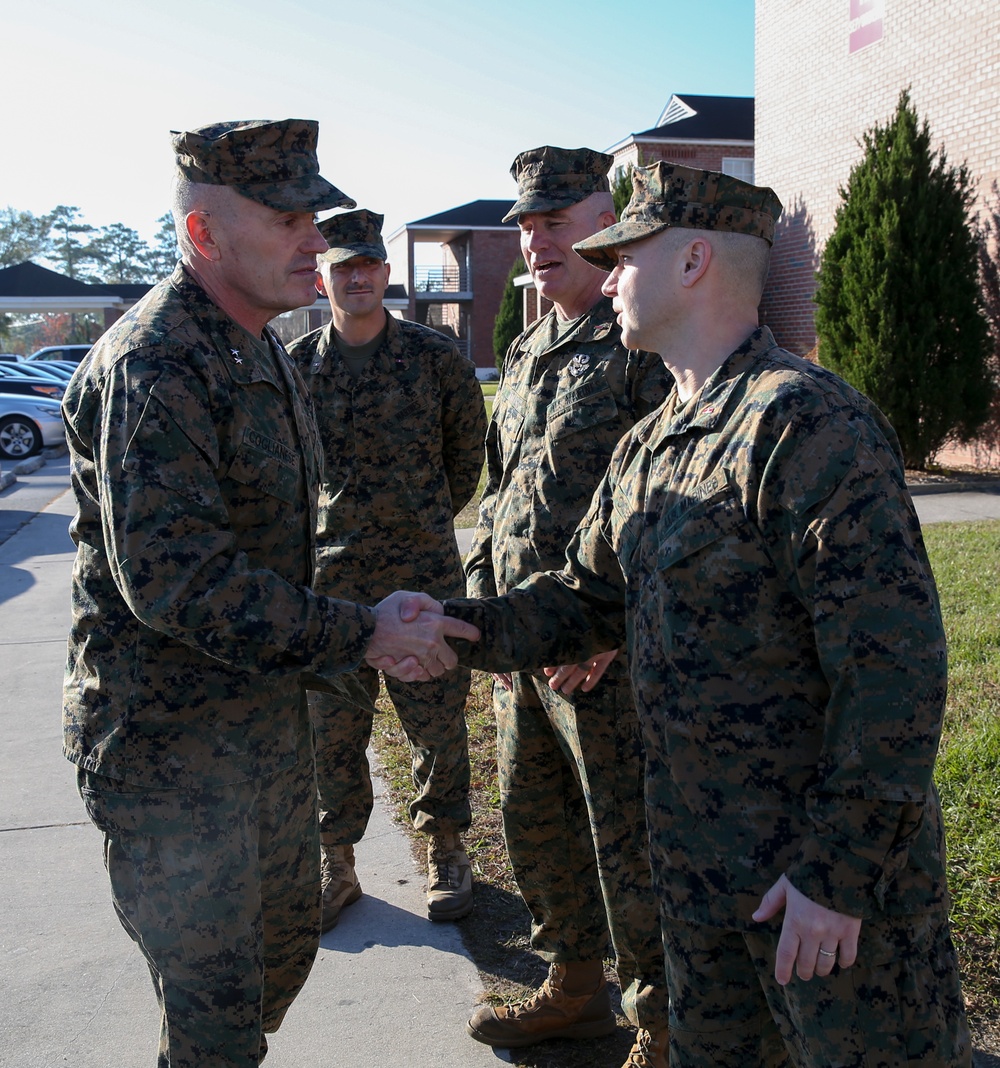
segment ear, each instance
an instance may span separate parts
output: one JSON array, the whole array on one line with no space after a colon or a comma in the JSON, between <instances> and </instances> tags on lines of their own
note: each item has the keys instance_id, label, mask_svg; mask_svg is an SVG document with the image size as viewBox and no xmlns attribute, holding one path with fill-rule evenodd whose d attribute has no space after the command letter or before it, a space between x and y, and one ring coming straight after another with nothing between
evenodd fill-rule
<instances>
[{"instance_id":1,"label":"ear","mask_svg":"<svg viewBox=\"0 0 1000 1068\"><path fill-rule=\"evenodd\" d=\"M391 269L390 265L387 260L385 263L385 281L386 285L388 285L390 274Z\"/></svg>"},{"instance_id":2,"label":"ear","mask_svg":"<svg viewBox=\"0 0 1000 1068\"><path fill-rule=\"evenodd\" d=\"M315 287L320 296L324 296L328 295L322 272L317 270L315 281Z\"/></svg>"},{"instance_id":3,"label":"ear","mask_svg":"<svg viewBox=\"0 0 1000 1068\"><path fill-rule=\"evenodd\" d=\"M207 212L197 211L191 211L185 218L185 225L188 236L199 253L207 260L215 262L221 259L221 252L210 223L211 216Z\"/></svg>"},{"instance_id":4,"label":"ear","mask_svg":"<svg viewBox=\"0 0 1000 1068\"><path fill-rule=\"evenodd\" d=\"M617 220L616 214L612 211L606 211L601 213L598 219L598 225L599 229L605 229L610 226L615 224Z\"/></svg>"},{"instance_id":5,"label":"ear","mask_svg":"<svg viewBox=\"0 0 1000 1068\"><path fill-rule=\"evenodd\" d=\"M681 284L686 287L692 287L702 278L707 270L712 257L712 247L706 239L699 237L690 242L682 251L682 265Z\"/></svg>"}]
</instances>

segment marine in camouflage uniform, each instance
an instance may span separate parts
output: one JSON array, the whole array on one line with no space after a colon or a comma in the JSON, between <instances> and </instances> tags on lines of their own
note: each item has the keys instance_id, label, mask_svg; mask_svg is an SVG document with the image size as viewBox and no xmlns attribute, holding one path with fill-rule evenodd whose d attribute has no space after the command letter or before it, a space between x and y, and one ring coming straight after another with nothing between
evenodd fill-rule
<instances>
[{"instance_id":1,"label":"marine in camouflage uniform","mask_svg":"<svg viewBox=\"0 0 1000 1068\"><path fill-rule=\"evenodd\" d=\"M185 261L103 336L73 378L63 401L78 511L70 529L77 547L64 704L64 752L76 765L87 812L104 836L115 911L148 962L161 1010L160 1068L256 1065L309 971L318 945L320 908L315 786L308 715L300 683L307 674L331 676L360 662L377 628L372 610L311 592L320 448L311 406L298 373L271 331L251 332L212 300L197 279L205 266L189 233L180 234ZM201 208L211 202L248 224L242 250L255 270L260 226L287 212L289 227L281 227L285 259L267 265L281 288L260 298L258 331L274 313L273 304L308 302L313 277L300 271L325 247L311 220L313 210L354 203L318 175L314 122L223 123L174 136L180 183ZM179 226L208 224L205 210L187 211L178 190ZM228 252L212 277L218 283L235 278Z\"/></svg>"},{"instance_id":2,"label":"marine in camouflage uniform","mask_svg":"<svg viewBox=\"0 0 1000 1068\"><path fill-rule=\"evenodd\" d=\"M494 686L502 812L507 847L519 889L532 915L531 945L555 967L539 998L505 1009L480 1008L468 1025L471 1036L496 1045L522 1045L554 1036L595 1037L614 1025L602 983L610 931L626 1011L650 1059L666 1025L668 1009L657 906L651 888L642 795L643 752L627 671L619 657L592 691L557 692L543 672L515 672L508 688ZM552 310L515 340L506 356L487 438L488 480L466 569L469 596L502 594L536 571L561 567L567 542L583 514L620 436L663 401L670 381L658 356L626 349L609 301L599 294L604 275L578 259L569 238L587 235L614 218L606 174L613 158L593 151L545 147L520 154L511 168L521 194L507 218L519 217L523 251L543 295L556 302ZM597 988L596 999L541 1018L548 1005L577 982L577 994ZM643 1063L638 1045L629 1064Z\"/></svg>"},{"instance_id":3,"label":"marine in camouflage uniform","mask_svg":"<svg viewBox=\"0 0 1000 1068\"><path fill-rule=\"evenodd\" d=\"M289 348L307 382L317 414L325 461L320 489L315 590L335 597L371 601L398 589L422 588L438 598L463 593L464 579L453 519L475 494L482 468L486 422L484 400L474 367L451 339L425 326L392 317L381 306L389 269L381 235L382 215L361 209L328 218L319 226L331 249L320 258L320 291L329 297L334 319L324 327L298 338ZM428 916L432 919L456 919L472 910L471 869L458 836L470 824L470 774L465 708L471 673L462 669L426 683L405 683L386 676L386 687L409 742L416 795L408 808L415 828L429 836ZM362 839L374 802L366 750L372 730L372 706L311 692L308 703L315 728L324 872L323 930L336 924L341 907L360 898L360 883L354 869L353 845ZM379 691L379 672L363 664L356 675L373 702Z\"/></svg>"},{"instance_id":4,"label":"marine in camouflage uniform","mask_svg":"<svg viewBox=\"0 0 1000 1068\"><path fill-rule=\"evenodd\" d=\"M779 349L767 328L757 328L684 396L679 391L621 442L559 574L536 575L503 600L448 608L482 627L482 642L463 659L476 666L505 671L578 656L626 641L647 753L647 811L656 891L663 911L672 1005L670 1064L682 1066L968 1066L970 1047L955 955L948 930L941 810L932 779L946 692L946 646L936 591L893 430L876 407L835 375ZM704 247L685 243L714 230L770 240L780 205L773 193L720 175L660 163L634 172L635 192L621 223L576 246L595 261L621 247L630 254L608 281L628 337L656 343L656 328L641 327L673 264L704 262ZM679 227L683 243L650 248L630 244ZM752 322L760 287L748 290ZM674 289L674 325L685 317ZM816 933L801 924L808 908Z\"/></svg>"}]
</instances>

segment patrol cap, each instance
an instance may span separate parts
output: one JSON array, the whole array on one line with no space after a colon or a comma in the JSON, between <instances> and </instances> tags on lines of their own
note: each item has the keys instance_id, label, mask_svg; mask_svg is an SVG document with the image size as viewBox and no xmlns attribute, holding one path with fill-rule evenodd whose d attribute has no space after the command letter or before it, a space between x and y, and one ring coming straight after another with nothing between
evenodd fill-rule
<instances>
[{"instance_id":1,"label":"patrol cap","mask_svg":"<svg viewBox=\"0 0 1000 1068\"><path fill-rule=\"evenodd\" d=\"M356 203L320 175L317 156L318 122L311 120L288 119L279 121L263 120L220 122L185 132L170 131L178 169L185 178L198 183L229 186L242 195L277 211L313 212L338 207L355 207Z\"/></svg>"},{"instance_id":2,"label":"patrol cap","mask_svg":"<svg viewBox=\"0 0 1000 1068\"><path fill-rule=\"evenodd\" d=\"M328 251L320 255L319 260L326 263L337 264L357 256L366 256L386 260L387 254L381 235L384 216L364 209L334 215L318 223L318 229L330 247Z\"/></svg>"},{"instance_id":3,"label":"patrol cap","mask_svg":"<svg viewBox=\"0 0 1000 1068\"><path fill-rule=\"evenodd\" d=\"M632 170L633 193L618 222L572 246L584 259L604 270L611 271L617 263L612 248L648 237L671 227L680 227L748 234L773 244L774 226L782 211L782 205L771 188L756 186L716 171L695 169L659 160L647 167L637 167Z\"/></svg>"},{"instance_id":4,"label":"patrol cap","mask_svg":"<svg viewBox=\"0 0 1000 1068\"><path fill-rule=\"evenodd\" d=\"M518 154L509 171L518 184L519 197L502 221L507 222L526 212L541 212L565 208L582 201L594 193L611 191L608 174L615 157L588 148L568 149L549 146L543 146Z\"/></svg>"}]
</instances>

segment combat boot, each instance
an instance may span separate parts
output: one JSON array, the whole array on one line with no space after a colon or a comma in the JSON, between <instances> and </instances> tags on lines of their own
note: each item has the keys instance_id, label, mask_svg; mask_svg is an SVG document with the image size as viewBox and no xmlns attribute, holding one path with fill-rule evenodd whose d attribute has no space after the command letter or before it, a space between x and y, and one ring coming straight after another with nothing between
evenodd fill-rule
<instances>
[{"instance_id":1,"label":"combat boot","mask_svg":"<svg viewBox=\"0 0 1000 1068\"><path fill-rule=\"evenodd\" d=\"M457 833L433 835L428 844L428 867L427 908L429 920L456 920L469 914L473 907L472 875L470 862Z\"/></svg>"},{"instance_id":2,"label":"combat boot","mask_svg":"<svg viewBox=\"0 0 1000 1068\"><path fill-rule=\"evenodd\" d=\"M653 1032L640 1028L637 1032L635 1042L625 1063L622 1068L668 1068L669 1062L669 1043L668 1030L665 1026L661 1031Z\"/></svg>"},{"instance_id":3,"label":"combat boot","mask_svg":"<svg viewBox=\"0 0 1000 1068\"><path fill-rule=\"evenodd\" d=\"M601 967L595 986L581 994L567 994L566 986L574 991L584 984L601 962L574 962L566 964L551 963L548 977L538 991L525 1001L499 1007L481 1006L467 1023L467 1033L478 1041L500 1048L521 1048L552 1038L593 1039L612 1033L617 1026Z\"/></svg>"},{"instance_id":4,"label":"combat boot","mask_svg":"<svg viewBox=\"0 0 1000 1068\"><path fill-rule=\"evenodd\" d=\"M321 932L327 932L337 924L342 908L357 901L362 895L362 889L355 871L355 865L353 845L333 845L324 841L321 846L321 869L322 909Z\"/></svg>"}]
</instances>

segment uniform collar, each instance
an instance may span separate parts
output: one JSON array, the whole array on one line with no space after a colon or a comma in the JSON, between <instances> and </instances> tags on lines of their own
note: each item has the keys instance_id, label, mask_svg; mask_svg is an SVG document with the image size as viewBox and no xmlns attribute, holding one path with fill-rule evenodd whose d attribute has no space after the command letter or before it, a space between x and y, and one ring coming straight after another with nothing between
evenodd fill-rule
<instances>
[{"instance_id":1,"label":"uniform collar","mask_svg":"<svg viewBox=\"0 0 1000 1068\"><path fill-rule=\"evenodd\" d=\"M543 355L555 349L570 344L581 344L602 341L611 338L613 344L621 335L611 298L603 297L586 313L577 319L569 331L560 335L554 343L546 347L539 355ZM553 308L548 314L555 319L556 314ZM539 326L545 321L544 317L538 321Z\"/></svg>"},{"instance_id":2,"label":"uniform collar","mask_svg":"<svg viewBox=\"0 0 1000 1068\"><path fill-rule=\"evenodd\" d=\"M649 447L654 450L667 438L694 430L711 430L724 423L730 417L729 406L730 398L745 376L762 356L777 346L771 331L765 326L756 328L726 359L696 394L680 407L675 385L663 410L663 417L652 421L645 427L642 436Z\"/></svg>"},{"instance_id":3,"label":"uniform collar","mask_svg":"<svg viewBox=\"0 0 1000 1068\"><path fill-rule=\"evenodd\" d=\"M178 264L170 279L170 283L187 309L198 323L206 339L210 340L219 359L225 364L233 381L245 384L266 381L278 386L283 384L276 378L277 362L287 358L282 346L270 328L265 328L264 335L259 344L269 346L274 359L268 359L258 352L255 345L250 343L246 331L214 303L194 277Z\"/></svg>"}]
</instances>

